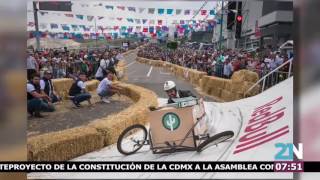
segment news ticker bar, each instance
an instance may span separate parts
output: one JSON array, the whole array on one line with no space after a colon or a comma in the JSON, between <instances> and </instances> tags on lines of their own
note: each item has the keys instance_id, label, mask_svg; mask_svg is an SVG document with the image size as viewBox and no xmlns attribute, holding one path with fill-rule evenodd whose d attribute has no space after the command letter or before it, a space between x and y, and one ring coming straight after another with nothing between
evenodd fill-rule
<instances>
[{"instance_id":1,"label":"news ticker bar","mask_svg":"<svg viewBox=\"0 0 320 180\"><path fill-rule=\"evenodd\" d=\"M320 162L292 161L260 162L242 162L238 161L234 162L210 162L206 161L198 162L154 162L150 161L130 162L127 161L123 162L85 162L81 161L55 162L35 162L19 161L21 162L14 161L10 162L0 162L0 172L320 172Z\"/></svg>"}]
</instances>

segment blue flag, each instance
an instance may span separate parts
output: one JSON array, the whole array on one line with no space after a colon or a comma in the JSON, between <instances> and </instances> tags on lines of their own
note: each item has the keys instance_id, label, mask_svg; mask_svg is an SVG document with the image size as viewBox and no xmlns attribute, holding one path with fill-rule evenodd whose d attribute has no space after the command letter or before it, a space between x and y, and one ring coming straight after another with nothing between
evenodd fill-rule
<instances>
[{"instance_id":1,"label":"blue flag","mask_svg":"<svg viewBox=\"0 0 320 180\"><path fill-rule=\"evenodd\" d=\"M105 7L107 10L111 9L109 10L113 10L114 7L109 5L106 5Z\"/></svg>"},{"instance_id":2,"label":"blue flag","mask_svg":"<svg viewBox=\"0 0 320 180\"><path fill-rule=\"evenodd\" d=\"M158 14L164 14L164 9L158 9Z\"/></svg>"},{"instance_id":3,"label":"blue flag","mask_svg":"<svg viewBox=\"0 0 320 180\"><path fill-rule=\"evenodd\" d=\"M215 15L215 10L210 10L210 14L209 12L210 15Z\"/></svg>"},{"instance_id":4,"label":"blue flag","mask_svg":"<svg viewBox=\"0 0 320 180\"><path fill-rule=\"evenodd\" d=\"M173 9L167 9L167 14L173 14Z\"/></svg>"},{"instance_id":5,"label":"blue flag","mask_svg":"<svg viewBox=\"0 0 320 180\"><path fill-rule=\"evenodd\" d=\"M69 26L65 24L61 24L62 29L65 31L70 31L70 27Z\"/></svg>"}]
</instances>

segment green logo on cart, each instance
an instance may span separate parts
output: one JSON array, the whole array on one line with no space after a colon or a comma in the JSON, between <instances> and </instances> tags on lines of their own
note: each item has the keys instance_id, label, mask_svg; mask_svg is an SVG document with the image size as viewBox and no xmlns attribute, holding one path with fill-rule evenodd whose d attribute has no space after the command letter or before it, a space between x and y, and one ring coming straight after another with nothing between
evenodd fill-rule
<instances>
[{"instance_id":1,"label":"green logo on cart","mask_svg":"<svg viewBox=\"0 0 320 180\"><path fill-rule=\"evenodd\" d=\"M171 131L173 131L179 127L180 125L180 119L177 114L173 113L169 112L171 113L167 113L163 116L162 120L163 126L167 129Z\"/></svg>"}]
</instances>

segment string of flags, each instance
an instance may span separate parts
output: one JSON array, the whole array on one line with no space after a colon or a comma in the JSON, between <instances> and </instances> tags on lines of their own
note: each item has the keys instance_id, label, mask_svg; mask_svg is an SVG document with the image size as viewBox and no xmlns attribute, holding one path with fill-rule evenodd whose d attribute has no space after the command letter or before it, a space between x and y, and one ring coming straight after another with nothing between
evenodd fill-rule
<instances>
[{"instance_id":1,"label":"string of flags","mask_svg":"<svg viewBox=\"0 0 320 180\"><path fill-rule=\"evenodd\" d=\"M158 8L156 12L156 8L145 8L127 7L127 8L124 6L116 6L106 5L105 8L106 10L110 10L111 11L116 10L123 11L128 10L129 12L142 13L146 10L144 9L148 9L147 13L150 14L154 14L157 12L158 15L165 15L163 14L172 15L197 15L199 10L184 9L186 10L178 9L172 9L170 8L166 9L162 8ZM215 8L210 10L201 10L201 13L198 13L202 16L206 16L207 14L211 16L217 15L216 14ZM39 12L41 16L44 16L49 14L49 11L40 10ZM65 13L64 15L68 17L74 17L74 15L70 13ZM59 16L62 14L60 13L54 12L50 12L50 14L55 14ZM33 12L32 10L28 10L28 12Z\"/></svg>"},{"instance_id":2,"label":"string of flags","mask_svg":"<svg viewBox=\"0 0 320 180\"><path fill-rule=\"evenodd\" d=\"M157 8L151 8L128 6L117 6L101 3L85 4L87 3L80 3L80 7L86 8L91 7L102 8L108 11L128 11L133 17L119 17L99 16L85 15L78 13L70 13L46 11L40 10L38 15L44 16L51 15L64 16L68 18L75 18L84 22L92 22L93 20L102 21L100 20L128 22L123 26L106 26L98 25L96 30L93 25L73 24L45 23L45 22L39 24L40 32L44 37L44 34L51 35L48 32L50 29L60 33L53 33L52 36L62 38L69 37L73 38L75 37L90 38L92 31L96 32L97 28L101 32L100 35L108 38L123 35L141 34L149 34L153 37L160 37L169 31L169 26L174 25L175 32L182 34L186 34L193 31L213 29L216 25L222 23L217 20L213 19L216 14L216 9L203 9L201 10L189 9ZM155 19L133 18L134 17L131 13L137 13L158 14L160 18ZM196 15L200 16L202 20L185 20L191 18L187 17L184 20L182 16L190 16L192 15ZM177 19L171 20L169 24L167 20L164 20L164 15L177 15ZM34 28L35 24L34 22L27 22L27 27ZM29 32L34 36L34 32Z\"/></svg>"}]
</instances>

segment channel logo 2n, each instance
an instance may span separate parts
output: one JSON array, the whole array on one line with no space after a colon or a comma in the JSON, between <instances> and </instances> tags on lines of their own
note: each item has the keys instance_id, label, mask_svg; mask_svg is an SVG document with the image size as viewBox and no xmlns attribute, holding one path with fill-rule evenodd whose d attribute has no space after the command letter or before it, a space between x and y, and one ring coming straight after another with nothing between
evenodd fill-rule
<instances>
[{"instance_id":1,"label":"channel logo 2n","mask_svg":"<svg viewBox=\"0 0 320 180\"><path fill-rule=\"evenodd\" d=\"M174 113L170 112L168 113L167 113L162 117L162 121L163 127L170 131L173 131L177 129L178 127L179 129L180 123L180 119L178 115Z\"/></svg>"}]
</instances>

